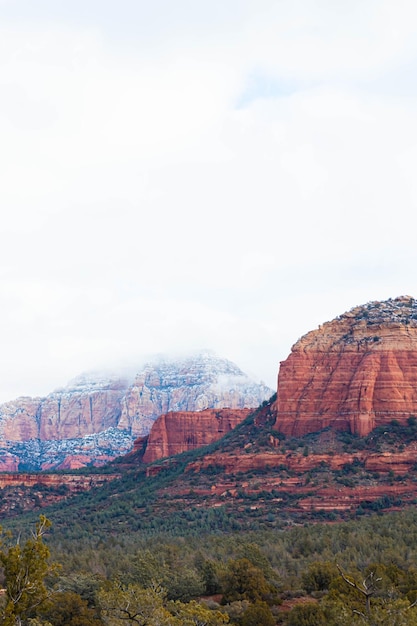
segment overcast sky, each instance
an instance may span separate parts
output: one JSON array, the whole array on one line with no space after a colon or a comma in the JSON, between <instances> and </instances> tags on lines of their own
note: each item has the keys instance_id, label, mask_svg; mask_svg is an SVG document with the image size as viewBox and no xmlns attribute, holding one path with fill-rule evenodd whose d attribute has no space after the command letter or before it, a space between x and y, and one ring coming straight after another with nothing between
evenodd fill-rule
<instances>
[{"instance_id":1,"label":"overcast sky","mask_svg":"<svg viewBox=\"0 0 417 626\"><path fill-rule=\"evenodd\" d=\"M22 395L44 395L85 370L140 363L148 355L210 348L275 388L279 363L301 335L358 304L408 294L417 297L417 4L410 0L46 0L0 0L0 402Z\"/></svg>"}]
</instances>

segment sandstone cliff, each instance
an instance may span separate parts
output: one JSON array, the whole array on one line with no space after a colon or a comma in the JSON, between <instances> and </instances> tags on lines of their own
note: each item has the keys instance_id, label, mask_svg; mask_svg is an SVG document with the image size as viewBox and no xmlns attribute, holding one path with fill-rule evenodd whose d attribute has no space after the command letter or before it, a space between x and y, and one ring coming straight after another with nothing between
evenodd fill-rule
<instances>
[{"instance_id":1,"label":"sandstone cliff","mask_svg":"<svg viewBox=\"0 0 417 626\"><path fill-rule=\"evenodd\" d=\"M150 433L147 443L143 461L149 463L162 458L171 456L207 445L219 439L235 427L249 415L251 409L207 409L200 412L173 412L162 415L155 422Z\"/></svg>"},{"instance_id":2,"label":"sandstone cliff","mask_svg":"<svg viewBox=\"0 0 417 626\"><path fill-rule=\"evenodd\" d=\"M411 415L417 415L417 302L408 296L382 302L373 302L357 307L302 337L293 347L290 356L281 363L278 380L278 397L275 407L277 414L275 428L287 435L299 436L328 427L352 432L364 436L376 427L394 419L404 423Z\"/></svg>"}]
</instances>

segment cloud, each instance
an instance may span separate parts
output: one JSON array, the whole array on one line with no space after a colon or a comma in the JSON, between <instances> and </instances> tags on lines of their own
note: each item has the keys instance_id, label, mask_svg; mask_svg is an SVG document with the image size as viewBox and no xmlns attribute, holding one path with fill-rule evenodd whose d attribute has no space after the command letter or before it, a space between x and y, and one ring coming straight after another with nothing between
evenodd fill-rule
<instances>
[{"instance_id":1,"label":"cloud","mask_svg":"<svg viewBox=\"0 0 417 626\"><path fill-rule=\"evenodd\" d=\"M212 348L262 376L271 385L279 364L300 334L362 301L416 292L414 273L415 172L417 135L415 96L406 84L416 65L413 2L338 2L272 1L219 3L121 2L116 12L113 3L53 3L24 3L0 3L0 95L1 247L0 335L4 358L0 365L0 399L9 399L16 393L44 393L87 368L135 358L144 353L200 347Z\"/></svg>"}]
</instances>

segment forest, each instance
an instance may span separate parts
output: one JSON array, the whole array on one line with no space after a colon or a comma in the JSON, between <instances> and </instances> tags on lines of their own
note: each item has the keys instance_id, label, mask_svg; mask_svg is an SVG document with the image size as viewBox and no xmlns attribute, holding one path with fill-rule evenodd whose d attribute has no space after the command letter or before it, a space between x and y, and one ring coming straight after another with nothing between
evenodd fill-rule
<instances>
[{"instance_id":1,"label":"forest","mask_svg":"<svg viewBox=\"0 0 417 626\"><path fill-rule=\"evenodd\" d=\"M87 533L76 541L55 531L53 523L42 515L35 528L27 526L18 539L6 530L3 534L0 556L3 567L3 623L7 626L14 624L65 626L192 625L236 624L241 626L282 624L291 626L364 624L417 625L417 511L410 510L386 514L375 514L346 522L291 524L278 530L227 532L205 532L200 535L162 532L150 533L113 533L106 538ZM26 580L29 590L15 589ZM20 594L19 602L11 601Z\"/></svg>"}]
</instances>

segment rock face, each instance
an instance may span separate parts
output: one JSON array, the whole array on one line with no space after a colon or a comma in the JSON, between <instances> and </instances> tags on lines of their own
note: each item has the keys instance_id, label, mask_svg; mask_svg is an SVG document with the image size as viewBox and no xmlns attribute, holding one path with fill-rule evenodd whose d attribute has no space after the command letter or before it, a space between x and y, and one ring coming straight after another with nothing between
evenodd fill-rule
<instances>
[{"instance_id":1,"label":"rock face","mask_svg":"<svg viewBox=\"0 0 417 626\"><path fill-rule=\"evenodd\" d=\"M66 387L55 391L44 398L25 397L0 405L0 467L1 471L60 469L72 469L92 464L100 465L131 450L136 437L148 434L156 418L163 413L174 411L198 411L209 408L236 408L255 407L271 396L272 390L251 380L235 364L208 353L179 360L158 360L143 367L135 376L83 375L74 380Z\"/></svg>"},{"instance_id":2,"label":"rock face","mask_svg":"<svg viewBox=\"0 0 417 626\"><path fill-rule=\"evenodd\" d=\"M177 412L167 413L158 417L151 430L147 443L143 461L149 463L162 458L171 456L206 445L218 440L235 427L249 415L251 409L207 409L200 412Z\"/></svg>"},{"instance_id":3,"label":"rock face","mask_svg":"<svg viewBox=\"0 0 417 626\"><path fill-rule=\"evenodd\" d=\"M277 414L275 428L286 435L299 436L329 427L341 430L348 430L361 436L366 435L377 426L395 420L405 422L410 416L417 415L417 301L408 295L382 302L373 302L357 307L302 337L293 347L290 356L281 363L278 380L278 395L275 407Z\"/></svg>"}]
</instances>

